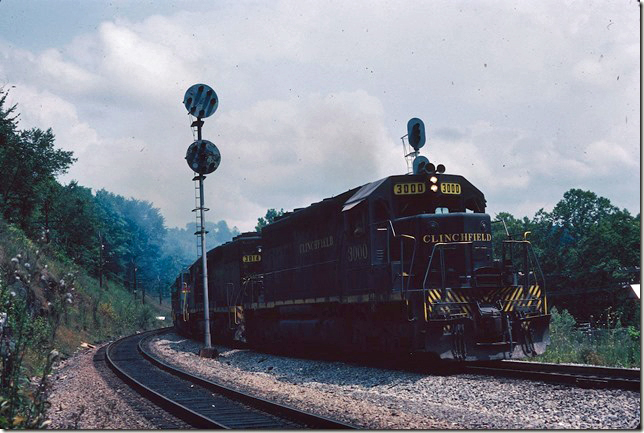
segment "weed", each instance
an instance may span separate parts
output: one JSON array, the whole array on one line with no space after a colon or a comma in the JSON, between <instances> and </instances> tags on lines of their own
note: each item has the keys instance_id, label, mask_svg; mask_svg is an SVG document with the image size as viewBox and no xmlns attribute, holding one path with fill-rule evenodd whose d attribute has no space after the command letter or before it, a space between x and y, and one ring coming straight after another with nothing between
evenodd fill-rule
<instances>
[{"instance_id":1,"label":"weed","mask_svg":"<svg viewBox=\"0 0 644 433\"><path fill-rule=\"evenodd\" d=\"M565 310L559 311L554 307L551 311L551 320L550 329L551 343L544 354L534 360L538 361L560 363L577 363L621 367L639 367L641 358L640 349L640 331L632 326L625 328L621 326L621 320L619 315L610 309L607 310L601 323L602 327L597 327L586 331L577 329L575 319Z\"/></svg>"}]
</instances>

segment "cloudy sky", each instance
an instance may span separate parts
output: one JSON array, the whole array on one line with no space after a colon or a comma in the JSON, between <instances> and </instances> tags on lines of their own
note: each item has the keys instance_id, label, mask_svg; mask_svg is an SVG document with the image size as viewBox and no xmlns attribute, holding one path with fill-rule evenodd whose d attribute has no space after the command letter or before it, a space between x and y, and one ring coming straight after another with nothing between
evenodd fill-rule
<instances>
[{"instance_id":1,"label":"cloudy sky","mask_svg":"<svg viewBox=\"0 0 644 433\"><path fill-rule=\"evenodd\" d=\"M58 147L73 151L78 160L61 182L77 179L82 185L150 201L160 208L170 228L193 221L194 193L192 173L183 157L194 138L182 96L195 82L213 86L220 99L218 111L204 122L203 137L215 143L223 155L221 165L205 182L208 221L224 219L242 231L251 229L268 208L291 210L389 175L407 172L401 141L409 118L418 117L425 121L428 140L421 153L450 172L464 175L486 194L489 214L508 211L518 217L531 216L539 209L551 210L569 188L589 189L636 214L640 208L640 8L637 1L422 1L386 0L322 1L240 1L0 0L0 84L19 105L21 129L53 127Z\"/></svg>"}]
</instances>

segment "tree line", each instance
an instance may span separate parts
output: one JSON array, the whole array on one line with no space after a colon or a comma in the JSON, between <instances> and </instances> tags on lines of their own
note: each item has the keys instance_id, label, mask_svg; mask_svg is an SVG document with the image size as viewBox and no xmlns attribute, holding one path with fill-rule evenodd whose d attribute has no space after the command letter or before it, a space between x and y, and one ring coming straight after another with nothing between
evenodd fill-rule
<instances>
[{"instance_id":1,"label":"tree line","mask_svg":"<svg viewBox=\"0 0 644 433\"><path fill-rule=\"evenodd\" d=\"M593 192L570 188L550 213L541 208L532 218L518 219L506 212L499 213L496 218L505 222L509 234L516 239L522 238L526 232L538 258L545 277L547 293L552 302L561 309L566 309L579 320L594 322L606 319L607 310L618 311L625 322L639 326L639 302L634 300L629 283L640 283L640 213L633 217L628 210L616 207L606 198L598 196ZM496 224L492 226L497 240L501 231L506 231L502 225Z\"/></svg>"},{"instance_id":2,"label":"tree line","mask_svg":"<svg viewBox=\"0 0 644 433\"><path fill-rule=\"evenodd\" d=\"M54 132L50 129L44 131L39 128L19 131L17 105L7 106L8 93L0 88L0 215L7 222L20 228L29 238L43 242L52 248L61 259L68 259L85 269L102 283L112 280L140 293L147 289L148 294L169 296L169 286L181 269L195 260L196 256L194 229L168 229L159 210L147 201L124 197L102 189L95 192L73 180L66 185L59 184L57 177L67 172L76 160L72 152L56 148ZM207 224L209 247L225 242L240 232L235 228L229 228L225 221Z\"/></svg>"}]
</instances>

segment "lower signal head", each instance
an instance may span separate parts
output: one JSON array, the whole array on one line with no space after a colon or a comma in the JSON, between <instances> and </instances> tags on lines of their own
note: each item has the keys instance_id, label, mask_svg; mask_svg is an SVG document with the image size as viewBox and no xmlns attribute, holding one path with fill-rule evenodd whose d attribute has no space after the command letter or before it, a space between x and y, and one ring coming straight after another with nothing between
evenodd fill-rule
<instances>
[{"instance_id":1,"label":"lower signal head","mask_svg":"<svg viewBox=\"0 0 644 433\"><path fill-rule=\"evenodd\" d=\"M422 156L418 156L414 159L413 164L413 172L414 174L418 174L425 173L426 171L427 164L430 164L429 160L426 157Z\"/></svg>"}]
</instances>

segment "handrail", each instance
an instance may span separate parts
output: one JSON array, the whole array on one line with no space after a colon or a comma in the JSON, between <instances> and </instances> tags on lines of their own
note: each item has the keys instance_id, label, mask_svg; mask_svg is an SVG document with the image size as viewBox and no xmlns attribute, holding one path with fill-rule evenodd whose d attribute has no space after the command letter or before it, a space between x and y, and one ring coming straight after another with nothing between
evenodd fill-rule
<instances>
[{"instance_id":1,"label":"handrail","mask_svg":"<svg viewBox=\"0 0 644 433\"><path fill-rule=\"evenodd\" d=\"M412 275L413 266L417 249L417 240L413 235L403 234L397 235L393 223L391 219L387 219L385 224L389 225L385 229L387 232L387 263L391 265L391 259L389 229L391 229L392 238L400 238L400 250L401 292L408 291L410 286L411 278L408 278L407 282L407 286L405 289L404 280L404 253L403 238L413 239L414 244L411 261L409 265L408 277ZM379 227L376 227L377 230L383 230Z\"/></svg>"},{"instance_id":2,"label":"handrail","mask_svg":"<svg viewBox=\"0 0 644 433\"><path fill-rule=\"evenodd\" d=\"M500 222L503 223L504 228L506 233L506 237L507 235L508 239L510 239L510 235L505 222L503 219L498 219L490 222L492 223L492 224Z\"/></svg>"},{"instance_id":3,"label":"handrail","mask_svg":"<svg viewBox=\"0 0 644 433\"><path fill-rule=\"evenodd\" d=\"M544 275L538 259L530 241L526 240L504 240L503 243L512 244L526 244L528 247L528 251L532 253L533 263L536 265L534 269L538 270L541 282L540 285L545 292L545 277Z\"/></svg>"},{"instance_id":4,"label":"handrail","mask_svg":"<svg viewBox=\"0 0 644 433\"><path fill-rule=\"evenodd\" d=\"M435 244L430 255L428 264L423 281L423 285L422 286L423 290L427 290L425 288L427 280L431 266L437 247L441 247L441 250L444 246L457 245L473 245L473 242L440 242ZM444 286L444 281L442 281L442 286Z\"/></svg>"},{"instance_id":5,"label":"handrail","mask_svg":"<svg viewBox=\"0 0 644 433\"><path fill-rule=\"evenodd\" d=\"M410 285L413 266L415 260L415 256L417 248L417 239L413 236L405 234L402 234L398 236L401 240L400 260L401 264L401 286L404 285L404 265L403 242L403 238L413 239L414 243L411 260L409 266L409 270L407 282L407 286L406 290L409 290L409 285ZM404 286L400 288L404 291Z\"/></svg>"}]
</instances>

